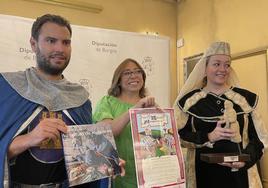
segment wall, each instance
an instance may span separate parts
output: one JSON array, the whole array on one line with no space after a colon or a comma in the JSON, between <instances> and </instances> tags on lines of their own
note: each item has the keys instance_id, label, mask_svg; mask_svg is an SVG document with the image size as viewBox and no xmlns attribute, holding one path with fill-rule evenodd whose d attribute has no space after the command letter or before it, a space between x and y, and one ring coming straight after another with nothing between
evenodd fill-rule
<instances>
[{"instance_id":1,"label":"wall","mask_svg":"<svg viewBox=\"0 0 268 188\"><path fill-rule=\"evenodd\" d=\"M166 36L170 38L170 68L171 90L170 103L172 104L177 94L176 57L176 16L177 7L175 3L171 1L157 0L88 0L87 2L103 6L103 11L99 13L94 13L82 11L39 3L35 3L22 0L0 0L0 14L5 14L25 17L34 18L40 15L47 13L59 14L67 18L72 24L111 29L143 33L146 31L153 32L157 32L162 36Z\"/></svg>"},{"instance_id":2,"label":"wall","mask_svg":"<svg viewBox=\"0 0 268 188\"><path fill-rule=\"evenodd\" d=\"M183 70L182 66L183 62L183 58L188 57L203 52L211 42L219 40L230 42L233 54L259 48L261 47L268 46L268 24L266 24L268 17L267 11L268 5L268 0L258 0L254 1L250 0L203 0L199 1L193 0L181 0L178 6L178 11L177 18L178 22L177 27L178 32L177 37L180 38L184 38L185 45L177 50L179 79L178 78L179 89L183 83Z\"/></svg>"}]
</instances>

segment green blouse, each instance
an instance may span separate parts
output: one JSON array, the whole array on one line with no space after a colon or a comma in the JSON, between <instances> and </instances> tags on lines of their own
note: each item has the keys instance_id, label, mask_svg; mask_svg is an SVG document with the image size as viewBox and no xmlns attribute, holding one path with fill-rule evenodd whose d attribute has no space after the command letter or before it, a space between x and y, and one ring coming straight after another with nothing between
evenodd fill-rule
<instances>
[{"instance_id":1,"label":"green blouse","mask_svg":"<svg viewBox=\"0 0 268 188\"><path fill-rule=\"evenodd\" d=\"M126 169L126 175L123 177L117 177L113 182L113 188L137 188L137 184L135 166L133 148L132 141L131 126L129 122L125 127L121 133L121 134L116 137L115 138L117 149L119 153L120 158L124 159L126 162L125 171ZM133 106L132 104L125 103L121 101L115 97L111 96L104 96L97 104L93 116L93 120L94 122L98 122L104 119L114 119L129 110L129 108Z\"/></svg>"}]
</instances>

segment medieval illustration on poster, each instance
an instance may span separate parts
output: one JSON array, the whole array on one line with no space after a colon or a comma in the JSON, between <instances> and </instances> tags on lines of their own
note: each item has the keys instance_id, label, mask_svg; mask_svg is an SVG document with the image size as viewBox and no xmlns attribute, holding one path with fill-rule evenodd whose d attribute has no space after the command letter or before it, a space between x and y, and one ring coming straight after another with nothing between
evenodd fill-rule
<instances>
[{"instance_id":1,"label":"medieval illustration on poster","mask_svg":"<svg viewBox=\"0 0 268 188\"><path fill-rule=\"evenodd\" d=\"M185 178L184 164L183 155L180 147L174 114L174 110L170 108L165 109L151 108L145 108L141 109L133 109L129 110L132 130L133 143L138 187L141 188L184 188L186 179Z\"/></svg>"}]
</instances>

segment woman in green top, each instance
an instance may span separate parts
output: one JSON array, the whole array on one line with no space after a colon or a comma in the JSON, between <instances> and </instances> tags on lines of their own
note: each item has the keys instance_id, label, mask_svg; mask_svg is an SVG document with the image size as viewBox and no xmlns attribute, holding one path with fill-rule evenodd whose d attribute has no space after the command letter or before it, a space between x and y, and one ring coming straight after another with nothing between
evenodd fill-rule
<instances>
[{"instance_id":1,"label":"woman in green top","mask_svg":"<svg viewBox=\"0 0 268 188\"><path fill-rule=\"evenodd\" d=\"M111 86L108 91L108 95L103 97L97 104L93 118L95 122L104 121L111 124L116 143L120 158L126 160L126 167L125 165L126 172L124 177L117 177L112 183L114 188L137 188L136 172L135 167L133 150L131 129L129 121L129 116L128 112L129 108L140 108L151 107L155 106L155 102L154 97L148 96L146 98L145 91L145 86L146 74L142 68L135 60L131 59L126 59L118 66L114 73Z\"/></svg>"}]
</instances>

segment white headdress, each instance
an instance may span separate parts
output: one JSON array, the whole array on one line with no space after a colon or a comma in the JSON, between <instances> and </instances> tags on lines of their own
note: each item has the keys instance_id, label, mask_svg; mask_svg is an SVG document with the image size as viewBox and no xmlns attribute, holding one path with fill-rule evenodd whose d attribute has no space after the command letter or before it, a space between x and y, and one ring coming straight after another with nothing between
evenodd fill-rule
<instances>
[{"instance_id":1,"label":"white headdress","mask_svg":"<svg viewBox=\"0 0 268 188\"><path fill-rule=\"evenodd\" d=\"M212 43L210 47L209 47L195 66L185 83L181 89L177 99L176 101L177 101L186 94L192 90L204 87L204 78L206 77L205 72L207 61L207 60L210 56L217 55L224 55L231 56L230 51L230 47L229 43L223 42L214 42L216 43ZM239 81L234 70L231 67L230 72L230 74L228 78L227 83L229 85L235 86L239 86Z\"/></svg>"},{"instance_id":2,"label":"white headdress","mask_svg":"<svg viewBox=\"0 0 268 188\"><path fill-rule=\"evenodd\" d=\"M184 95L196 89L202 88L205 86L204 83L204 78L206 77L205 72L206 68L207 60L210 56L217 55L226 55L231 56L230 51L230 47L229 43L223 42L216 42L211 44L204 54L195 66L193 70L190 74L188 78L185 83L181 89L179 94L174 104L175 114L177 121L177 127L180 129L184 127L187 121L188 117L188 115L179 108L177 103ZM268 146L268 133L262 120L259 113L255 109L252 113L252 118L257 132L259 137L266 147ZM239 87L239 80L235 72L231 66L229 76L227 80L227 84L230 86L234 86Z\"/></svg>"},{"instance_id":3,"label":"white headdress","mask_svg":"<svg viewBox=\"0 0 268 188\"><path fill-rule=\"evenodd\" d=\"M181 89L177 98L174 104L175 114L177 121L177 127L180 129L184 127L187 121L188 117L188 115L179 108L177 103L183 96L193 90L197 89L202 88L206 85L204 85L204 80L206 76L205 72L206 68L207 60L210 56L217 55L226 55L230 56L230 46L228 43L224 42L216 42L211 44L211 46L207 49L190 74L188 78L185 83ZM238 85L238 79L233 69L231 68L230 74L227 83L231 85Z\"/></svg>"}]
</instances>

